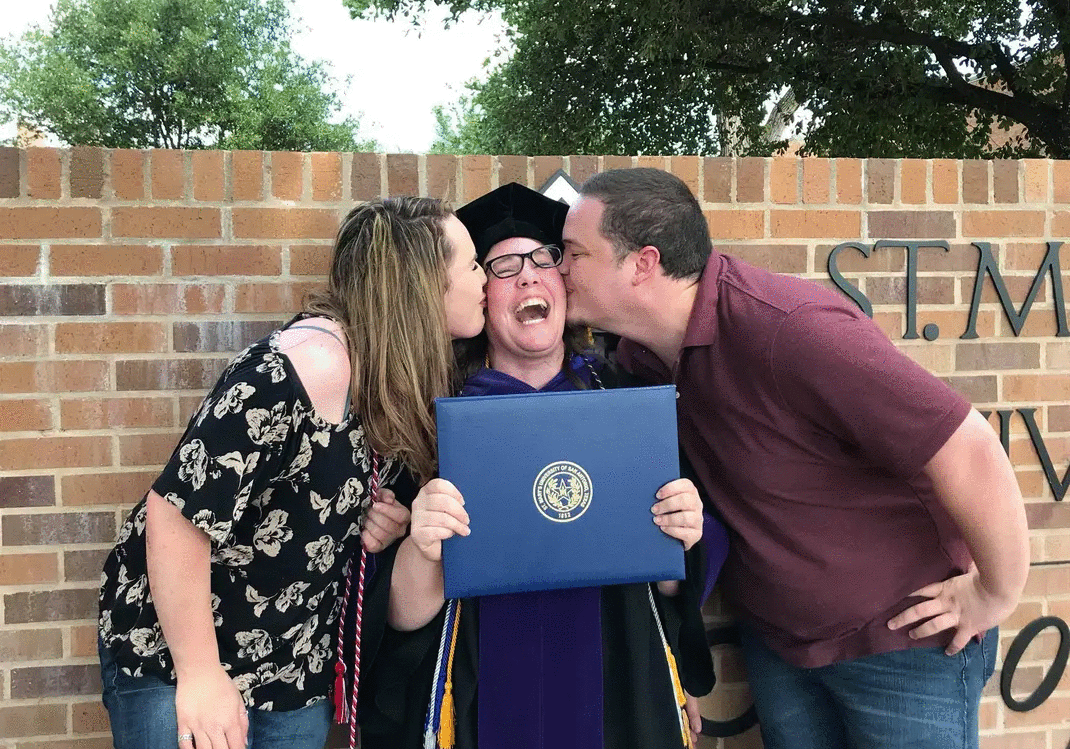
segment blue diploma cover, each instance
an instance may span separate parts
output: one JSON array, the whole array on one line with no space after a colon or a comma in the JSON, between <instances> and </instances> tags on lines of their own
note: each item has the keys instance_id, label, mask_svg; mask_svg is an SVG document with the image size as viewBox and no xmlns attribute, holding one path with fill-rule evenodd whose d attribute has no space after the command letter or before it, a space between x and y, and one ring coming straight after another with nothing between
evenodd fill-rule
<instances>
[{"instance_id":1,"label":"blue diploma cover","mask_svg":"<svg viewBox=\"0 0 1070 749\"><path fill-rule=\"evenodd\" d=\"M452 482L464 496L472 533L466 537L455 536L443 542L444 592L447 598L685 578L682 542L667 536L653 521L652 507L657 489L680 476L674 386L436 399L440 476Z\"/></svg>"}]
</instances>

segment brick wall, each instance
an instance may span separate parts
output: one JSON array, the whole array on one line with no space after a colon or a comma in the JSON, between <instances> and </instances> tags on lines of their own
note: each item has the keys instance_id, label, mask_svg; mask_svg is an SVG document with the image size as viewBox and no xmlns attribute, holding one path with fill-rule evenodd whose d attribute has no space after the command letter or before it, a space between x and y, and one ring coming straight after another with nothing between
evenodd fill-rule
<instances>
[{"instance_id":1,"label":"brick wall","mask_svg":"<svg viewBox=\"0 0 1070 749\"><path fill-rule=\"evenodd\" d=\"M463 202L514 179L538 188L560 167L578 182L602 169L638 165L672 169L700 196L718 247L764 267L829 282L828 255L840 242L919 238L948 240L949 251L920 250L917 268L917 326L939 325L939 338L905 340L907 252L897 248L841 251L837 267L873 303L876 320L909 355L951 383L984 410L1031 408L1055 474L1061 479L1070 457L1070 337L1056 337L1053 286L1045 280L1019 337L1015 336L988 280L977 313L978 340L963 340L979 254L972 241L990 241L1016 310L1023 303L1046 251L1045 242L1070 237L1070 161L976 162L936 161L473 156L70 150L0 150L0 749L96 749L109 746L95 663L95 591L100 565L126 512L145 490L195 405L229 356L291 314L324 272L334 228L352 202L389 194L425 194ZM1003 631L1001 654L1024 624L1044 614L1070 621L1070 503L1056 502L1022 414L1009 416L1008 444L1028 505L1035 565L1022 604ZM1051 697L1033 712L1012 712L1000 699L997 674L983 703L981 718L985 749L1062 749L1070 739L1070 670ZM731 648L717 648L720 683L703 708L708 718L729 719L744 712L749 700L738 658ZM1019 698L1039 685L1059 643L1050 628L1027 651L1014 681ZM707 747L759 746L756 730L730 740L704 740Z\"/></svg>"}]
</instances>

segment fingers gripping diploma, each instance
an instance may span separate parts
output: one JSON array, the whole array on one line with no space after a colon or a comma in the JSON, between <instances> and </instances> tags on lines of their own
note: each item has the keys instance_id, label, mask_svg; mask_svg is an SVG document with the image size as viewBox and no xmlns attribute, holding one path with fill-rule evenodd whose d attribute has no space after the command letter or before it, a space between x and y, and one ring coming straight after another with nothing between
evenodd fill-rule
<instances>
[{"instance_id":1,"label":"fingers gripping diploma","mask_svg":"<svg viewBox=\"0 0 1070 749\"><path fill-rule=\"evenodd\" d=\"M654 521L668 535L681 541L687 551L701 539L703 528L702 503L695 485L688 479L677 479L665 485L655 494L659 501L651 508L654 515Z\"/></svg>"},{"instance_id":2,"label":"fingers gripping diploma","mask_svg":"<svg viewBox=\"0 0 1070 749\"><path fill-rule=\"evenodd\" d=\"M423 486L413 502L410 523L410 537L418 550L428 561L441 562L441 541L456 535L465 536L470 534L468 513L464 510L464 499L455 486L445 479L435 478Z\"/></svg>"},{"instance_id":3,"label":"fingers gripping diploma","mask_svg":"<svg viewBox=\"0 0 1070 749\"><path fill-rule=\"evenodd\" d=\"M398 539L404 536L410 520L410 511L398 502L393 491L384 488L380 490L379 499L371 504L366 513L361 539L365 550L371 553L377 553L388 547Z\"/></svg>"},{"instance_id":4,"label":"fingers gripping diploma","mask_svg":"<svg viewBox=\"0 0 1070 749\"><path fill-rule=\"evenodd\" d=\"M974 566L965 574L926 586L910 595L929 599L909 608L888 622L889 628L893 630L923 622L909 631L909 636L914 639L924 638L948 630L954 630L954 635L945 652L950 656L962 650L976 634L982 633L1004 620L1014 610L1015 600L991 594L982 584L977 570Z\"/></svg>"}]
</instances>

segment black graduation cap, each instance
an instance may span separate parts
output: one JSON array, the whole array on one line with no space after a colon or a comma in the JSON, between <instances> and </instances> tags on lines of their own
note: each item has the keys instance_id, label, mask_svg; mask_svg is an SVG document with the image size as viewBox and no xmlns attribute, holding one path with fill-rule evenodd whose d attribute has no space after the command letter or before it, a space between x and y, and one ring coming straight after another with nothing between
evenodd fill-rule
<instances>
[{"instance_id":1,"label":"black graduation cap","mask_svg":"<svg viewBox=\"0 0 1070 749\"><path fill-rule=\"evenodd\" d=\"M513 182L502 186L470 202L456 211L457 218L465 225L473 240L479 261L483 262L493 245L507 238L518 237L530 238L545 244L561 245L563 227L568 208L567 204L547 197L519 183Z\"/></svg>"}]
</instances>

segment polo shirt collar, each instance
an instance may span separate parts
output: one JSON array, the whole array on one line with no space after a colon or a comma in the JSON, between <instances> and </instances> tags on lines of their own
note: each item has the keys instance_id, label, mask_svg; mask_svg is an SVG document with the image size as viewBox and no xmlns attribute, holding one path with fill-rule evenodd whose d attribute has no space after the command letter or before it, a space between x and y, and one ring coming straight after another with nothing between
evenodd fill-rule
<instances>
[{"instance_id":1,"label":"polo shirt collar","mask_svg":"<svg viewBox=\"0 0 1070 749\"><path fill-rule=\"evenodd\" d=\"M717 309L719 284L725 256L714 250L711 254L697 285L697 290L682 344L683 348L713 345L717 340L718 320Z\"/></svg>"}]
</instances>

